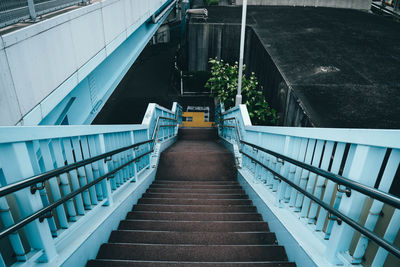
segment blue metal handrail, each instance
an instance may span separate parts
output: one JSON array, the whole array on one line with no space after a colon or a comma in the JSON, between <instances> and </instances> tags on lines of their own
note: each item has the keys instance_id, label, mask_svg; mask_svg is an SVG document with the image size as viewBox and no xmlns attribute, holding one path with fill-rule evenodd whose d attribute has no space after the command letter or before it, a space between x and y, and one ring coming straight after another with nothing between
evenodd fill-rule
<instances>
[{"instance_id":1,"label":"blue metal handrail","mask_svg":"<svg viewBox=\"0 0 400 267\"><path fill-rule=\"evenodd\" d=\"M113 170L78 189L44 208L27 217L10 227L9 227L0 233L0 239L6 237L10 234L20 229L29 223L37 219L43 219L43 217L47 217L46 214L47 214L57 207L63 204L75 196L81 193L105 179L110 177L117 172L132 163L137 161L141 158L153 152L153 150L151 150L127 162Z\"/></svg>"},{"instance_id":2,"label":"blue metal handrail","mask_svg":"<svg viewBox=\"0 0 400 267\"><path fill-rule=\"evenodd\" d=\"M325 203L318 198L311 194L280 174L276 172L259 161L250 155L241 150L240 152L254 162L258 164L269 171L274 175L297 190L310 199L315 202L320 206L327 210L329 213L333 214L342 221L346 223L350 226L376 243L400 259L400 250L384 239L380 237L373 232L358 223L342 213L333 207Z\"/></svg>"},{"instance_id":3,"label":"blue metal handrail","mask_svg":"<svg viewBox=\"0 0 400 267\"><path fill-rule=\"evenodd\" d=\"M400 198L373 188L369 187L357 182L351 180L342 176L326 171L322 169L300 161L291 158L281 154L273 151L245 141L241 139L240 134L236 126L228 126L222 125L222 127L231 128L235 128L237 134L238 142L252 147L256 149L264 152L291 163L297 166L315 173L324 177L334 182L344 186L348 187L373 198L388 204L396 208L400 209ZM235 120L237 126L237 122L235 117L224 119L220 121Z\"/></svg>"},{"instance_id":4,"label":"blue metal handrail","mask_svg":"<svg viewBox=\"0 0 400 267\"><path fill-rule=\"evenodd\" d=\"M236 117L229 117L231 118L220 119L220 127L235 129L236 139L238 145L243 144L264 152L288 162L289 162L297 166L322 176L338 184L343 185L390 205L396 208L400 209L400 198L373 188L364 185L353 181L349 179L324 170L314 166L296 160L276 152L245 141L241 139L238 123ZM392 244L350 218L331 206L325 203L310 193L300 187L285 177L265 165L247 153L240 149L240 153L246 156L254 163L256 163L270 172L275 176L297 190L298 191L338 218L338 223L342 221L346 223L350 226L376 243L383 248L397 257L400 258L400 250ZM235 126L231 125L224 125L223 121L235 121Z\"/></svg>"},{"instance_id":5,"label":"blue metal handrail","mask_svg":"<svg viewBox=\"0 0 400 267\"><path fill-rule=\"evenodd\" d=\"M97 161L105 159L105 161L110 157L116 154L141 146L145 144L152 143L153 145L150 150L140 155L109 172L103 175L89 183L74 191L44 208L23 219L17 223L0 232L0 239L6 237L10 234L20 229L29 223L37 219L43 220L46 217L51 217L47 214L54 209L72 198L82 192L97 184L106 178L111 178L117 172L127 166L137 161L143 157L150 154L154 151L154 144L158 136L159 127L176 127L178 124L159 125L159 120L168 120L177 122L176 119L166 117L158 116L155 130L153 133L152 139L124 147L93 157L71 164L31 177L22 181L0 188L0 197L2 197L28 187L31 186L31 193L35 193L37 189L36 184L43 183L51 178L55 177L70 171Z\"/></svg>"}]
</instances>

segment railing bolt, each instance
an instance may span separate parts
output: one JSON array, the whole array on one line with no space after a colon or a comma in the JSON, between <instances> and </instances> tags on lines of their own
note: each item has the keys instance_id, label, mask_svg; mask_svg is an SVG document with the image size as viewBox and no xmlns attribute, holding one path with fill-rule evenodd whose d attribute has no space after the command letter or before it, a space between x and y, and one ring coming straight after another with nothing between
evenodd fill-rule
<instances>
[{"instance_id":1,"label":"railing bolt","mask_svg":"<svg viewBox=\"0 0 400 267\"><path fill-rule=\"evenodd\" d=\"M51 218L53 216L52 211L49 212L40 217L39 218L39 222L43 222L45 218Z\"/></svg>"},{"instance_id":2,"label":"railing bolt","mask_svg":"<svg viewBox=\"0 0 400 267\"><path fill-rule=\"evenodd\" d=\"M342 224L342 220L340 218L332 216L332 214L330 213L328 213L328 219L331 220L336 220L338 225L341 225Z\"/></svg>"},{"instance_id":3,"label":"railing bolt","mask_svg":"<svg viewBox=\"0 0 400 267\"><path fill-rule=\"evenodd\" d=\"M31 194L35 194L37 190L41 190L45 188L45 182L43 181L40 186L34 185L31 186L30 190Z\"/></svg>"},{"instance_id":4,"label":"railing bolt","mask_svg":"<svg viewBox=\"0 0 400 267\"><path fill-rule=\"evenodd\" d=\"M340 184L337 184L337 191L343 193L345 193L347 197L350 197L351 195L351 189L350 189L346 187L346 189L342 189L340 188Z\"/></svg>"},{"instance_id":5,"label":"railing bolt","mask_svg":"<svg viewBox=\"0 0 400 267\"><path fill-rule=\"evenodd\" d=\"M112 160L112 156L108 156L110 157L105 157L104 159L104 163L108 163L107 162Z\"/></svg>"}]
</instances>

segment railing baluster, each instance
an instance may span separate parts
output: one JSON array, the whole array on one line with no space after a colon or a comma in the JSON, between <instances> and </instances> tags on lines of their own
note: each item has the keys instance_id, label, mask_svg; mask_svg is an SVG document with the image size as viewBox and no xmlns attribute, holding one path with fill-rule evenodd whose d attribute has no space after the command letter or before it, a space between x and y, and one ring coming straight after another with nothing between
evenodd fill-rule
<instances>
[{"instance_id":1,"label":"railing baluster","mask_svg":"<svg viewBox=\"0 0 400 267\"><path fill-rule=\"evenodd\" d=\"M72 137L71 139L75 157L76 162L81 161L83 160L81 148L80 144L79 139L78 137ZM79 167L77 170L80 186L81 187L87 184L86 174L85 171L84 167ZM90 210L92 209L91 204L89 191L87 190L86 190L82 192L84 204L86 210Z\"/></svg>"},{"instance_id":2,"label":"railing baluster","mask_svg":"<svg viewBox=\"0 0 400 267\"><path fill-rule=\"evenodd\" d=\"M330 171L333 173L338 174L340 169L340 167L343 157L346 145L345 143L338 143L335 151L334 158L331 169ZM335 189L336 184L332 181L328 180L324 195L323 200L326 203L330 203ZM316 224L316 231L322 231L323 227L324 227L327 216L327 211L324 209L320 209L320 213Z\"/></svg>"},{"instance_id":3,"label":"railing baluster","mask_svg":"<svg viewBox=\"0 0 400 267\"><path fill-rule=\"evenodd\" d=\"M378 174L386 151L384 148L372 147L361 145L357 145L353 160L353 162L349 172L348 178L362 183L368 186L374 186ZM337 257L339 253L344 252L348 250L355 230L345 223L339 226L336 222L333 227L331 236L328 244L328 248L325 254L328 260L332 263L337 263L341 261ZM358 192L353 190L351 196L344 199L342 199L339 210L357 222L359 220L366 196Z\"/></svg>"},{"instance_id":4,"label":"railing baluster","mask_svg":"<svg viewBox=\"0 0 400 267\"><path fill-rule=\"evenodd\" d=\"M124 167L121 171L123 175L123 182L126 182L129 178L128 167ZM124 146L123 137L123 133L119 133L121 134L118 134L118 147L122 147ZM119 154L121 154L121 163L123 164L127 162L126 151L123 152Z\"/></svg>"},{"instance_id":5,"label":"railing baluster","mask_svg":"<svg viewBox=\"0 0 400 267\"><path fill-rule=\"evenodd\" d=\"M90 135L89 137L88 135L88 142L89 146L90 154L92 157L100 155L99 150L99 146L96 141L96 137L94 135ZM104 160L100 160L92 163L92 167L94 176L94 180L95 179L99 178L102 174L101 173L101 168L105 165ZM97 192L99 195L99 201L104 200L102 199L106 198L106 194L104 190L105 184L108 181L104 180L100 183L96 184L96 188Z\"/></svg>"},{"instance_id":6,"label":"railing baluster","mask_svg":"<svg viewBox=\"0 0 400 267\"><path fill-rule=\"evenodd\" d=\"M44 160L45 171L50 171L54 169L54 164L49 148L49 140L41 140L40 143L40 149L42 154L43 162ZM54 201L61 199L61 193L58 184L57 177L55 177L48 180L49 185L50 183L51 193ZM68 222L65 210L63 205L61 205L56 208L58 218L60 225L61 228L67 229L69 225L68 226Z\"/></svg>"},{"instance_id":7,"label":"railing baluster","mask_svg":"<svg viewBox=\"0 0 400 267\"><path fill-rule=\"evenodd\" d=\"M115 176L117 187L121 186L123 183L123 174L122 170L120 170L115 173ZM114 168L117 168L122 165L121 162L121 156L119 152L118 154L114 155L112 161L113 159ZM111 143L112 141L112 149L117 149L118 145L118 133L114 133L112 136Z\"/></svg>"},{"instance_id":8,"label":"railing baluster","mask_svg":"<svg viewBox=\"0 0 400 267\"><path fill-rule=\"evenodd\" d=\"M328 170L331 159L334 146L334 142L330 141L326 141L325 148L320 168L326 170ZM316 186L314 190L314 194L317 198L321 198L323 186L325 185L326 178L322 177L323 176L318 176L317 179ZM311 205L311 208L308 217L308 223L313 223L316 221L316 217L319 205L318 204L313 202Z\"/></svg>"},{"instance_id":9,"label":"railing baluster","mask_svg":"<svg viewBox=\"0 0 400 267\"><path fill-rule=\"evenodd\" d=\"M102 187L103 195L107 200L104 204L104 206L109 206L113 204L112 189L111 187L113 178L111 178L109 182L106 178L102 182ZM101 134L97 136L96 137L95 141L96 145L95 145L98 155L103 154L107 152L106 150L106 146L104 136L105 135ZM100 161L99 163L98 161L100 173L101 177L102 176L109 172L108 163L107 165L104 161Z\"/></svg>"},{"instance_id":10,"label":"railing baluster","mask_svg":"<svg viewBox=\"0 0 400 267\"><path fill-rule=\"evenodd\" d=\"M0 162L2 163L2 167L6 184L12 184L18 182L23 178L32 177L34 172L28 150L24 142L0 144ZM35 220L25 226L26 235L31 248L44 251L43 255L37 259L45 262L49 262L57 256L57 252L54 243L47 221L40 223L39 220ZM13 193L17 201L20 215L23 218L27 217L43 207L42 202L38 193L32 194L31 195L29 187Z\"/></svg>"},{"instance_id":11,"label":"railing baluster","mask_svg":"<svg viewBox=\"0 0 400 267\"><path fill-rule=\"evenodd\" d=\"M89 152L91 157L97 156L98 155L95 141L94 136L90 135L92 136L87 136L87 140ZM91 167L93 172L93 178L96 179L100 177L99 162L100 161L98 161L91 163ZM101 184L102 182L101 183L97 183L95 187L96 187L97 197L99 201L102 201L104 197L103 196L103 192Z\"/></svg>"},{"instance_id":12,"label":"railing baluster","mask_svg":"<svg viewBox=\"0 0 400 267\"><path fill-rule=\"evenodd\" d=\"M303 141L299 138L294 138L294 142L292 151L291 156L292 158L297 159L299 158L301 141ZM296 169L296 165L287 162L287 163L289 165L288 178L289 180L293 182ZM284 202L288 203L290 201L290 197L292 189L292 187L288 185L287 184L284 194ZM304 159L304 154L303 157Z\"/></svg>"},{"instance_id":13,"label":"railing baluster","mask_svg":"<svg viewBox=\"0 0 400 267\"><path fill-rule=\"evenodd\" d=\"M34 141L32 142L27 142L26 145L28 152L30 155L31 164L35 174L39 174L43 171L40 166L37 151L41 152L40 151L40 146L38 141ZM43 187L38 190L43 206L48 206L50 203L46 188L47 187ZM57 227L53 216L49 218L47 218L47 219L51 233L53 237L57 237L58 235ZM43 159L42 161L42 166L43 164ZM41 167L44 168L44 166Z\"/></svg>"},{"instance_id":14,"label":"railing baluster","mask_svg":"<svg viewBox=\"0 0 400 267\"><path fill-rule=\"evenodd\" d=\"M65 154L67 161L68 165L69 164L75 163L73 155L71 142L70 138L64 138L62 143L63 143ZM69 172L71 182L71 186L73 191L80 189L78 177L77 170L73 170ZM84 215L85 211L83 201L82 194L78 194L75 198L75 203L77 207L77 213L80 215Z\"/></svg>"},{"instance_id":15,"label":"railing baluster","mask_svg":"<svg viewBox=\"0 0 400 267\"><path fill-rule=\"evenodd\" d=\"M298 160L302 162L306 161L305 160L308 143L308 139L306 138L302 138L298 156L297 159ZM295 172L293 180L296 185L299 185L302 172L302 168L300 167L296 167L295 170ZM291 190L290 195L289 207L293 207L295 204L297 193L297 191L295 190Z\"/></svg>"},{"instance_id":16,"label":"railing baluster","mask_svg":"<svg viewBox=\"0 0 400 267\"><path fill-rule=\"evenodd\" d=\"M62 152L61 144L59 139L53 139L51 143L54 152L55 160L57 168L65 166L64 159ZM64 196L69 194L71 191L68 178L66 173L60 175L60 186ZM71 199L66 202L66 204L69 220L73 222L77 220L76 215L74 204L72 199Z\"/></svg>"},{"instance_id":17,"label":"railing baluster","mask_svg":"<svg viewBox=\"0 0 400 267\"><path fill-rule=\"evenodd\" d=\"M284 150L282 154L291 157L293 157L294 153L295 142L295 138L287 136L286 135L285 141ZM282 200L284 200L284 198L286 191L287 185L284 181L280 181L278 189L277 200L277 204L280 205ZM289 163L287 162L283 162L283 161L280 163L282 166L279 173L284 177L288 177L290 168L291 167Z\"/></svg>"},{"instance_id":18,"label":"railing baluster","mask_svg":"<svg viewBox=\"0 0 400 267\"><path fill-rule=\"evenodd\" d=\"M134 161L131 165L131 166L133 173L133 180L132 178L131 182L136 182L138 177L137 176L137 167L135 162ZM133 144L135 144L135 140L134 131L130 131L129 133L131 142ZM131 159L136 158L136 152L135 148L133 149L131 149L129 153L131 153L132 157L133 158Z\"/></svg>"},{"instance_id":19,"label":"railing baluster","mask_svg":"<svg viewBox=\"0 0 400 267\"><path fill-rule=\"evenodd\" d=\"M397 235L399 231L400 225L400 210L396 209L393 215L384 235L384 239L392 243L394 242ZM384 263L388 255L388 251L387 251L381 247L379 247L376 255L372 263L371 267L379 267L384 266Z\"/></svg>"},{"instance_id":20,"label":"railing baluster","mask_svg":"<svg viewBox=\"0 0 400 267\"><path fill-rule=\"evenodd\" d=\"M112 137L111 134L106 134L108 135L99 135L102 137L102 141L105 149L101 148L102 150L99 151L104 151L103 153L107 152L112 150L111 141ZM115 174L111 179L110 177L110 182L111 190L113 191L117 189L117 185L116 176ZM114 164L112 159L114 156L109 160L107 160L107 170L111 171L115 169Z\"/></svg>"},{"instance_id":21,"label":"railing baluster","mask_svg":"<svg viewBox=\"0 0 400 267\"><path fill-rule=\"evenodd\" d=\"M324 146L325 141L321 140L317 140L316 148L315 149L313 158L312 165L318 167L320 163ZM307 184L306 189L307 192L311 193L314 191L314 187L316 178L316 174L312 172L309 175ZM303 217L307 217L308 215L311 200L308 198L304 198L301 212L300 216Z\"/></svg>"},{"instance_id":22,"label":"railing baluster","mask_svg":"<svg viewBox=\"0 0 400 267\"><path fill-rule=\"evenodd\" d=\"M15 254L18 261L26 261L27 259L23 245L20 236L18 232L14 232L8 236L10 240L11 246ZM0 217L3 224L6 229L14 224L14 220L11 213L9 206L5 197L1 197L0 200ZM1 263L0 261L0 265L1 267Z\"/></svg>"},{"instance_id":23,"label":"railing baluster","mask_svg":"<svg viewBox=\"0 0 400 267\"><path fill-rule=\"evenodd\" d=\"M83 157L81 158L85 159L89 159L90 155L88 146L87 137L85 136L81 136L80 139ZM89 188L90 196L90 197L92 205L97 205L98 203L98 193L96 192L96 188L97 187L93 186ZM88 164L84 166L85 171L87 180L88 183L93 182L94 178L93 172L91 164Z\"/></svg>"},{"instance_id":24,"label":"railing baluster","mask_svg":"<svg viewBox=\"0 0 400 267\"><path fill-rule=\"evenodd\" d=\"M357 146L353 144L352 146L351 144L347 155L346 162L344 167L343 174L344 177L348 177L348 176L353 160ZM329 220L325 234L325 238L323 239L329 239L332 230L335 222L335 220ZM336 196L334 202L334 208L337 209L339 208L342 198L343 193L337 190L336 191Z\"/></svg>"},{"instance_id":25,"label":"railing baluster","mask_svg":"<svg viewBox=\"0 0 400 267\"><path fill-rule=\"evenodd\" d=\"M388 192L391 186L396 174L399 165L400 159L400 150L392 150L391 154L388 160L386 167L379 185L378 189L384 192ZM370 230L373 230L379 218L379 216L382 210L383 204L381 201L374 200L370 209L367 219L365 223L365 227ZM353 257L357 262L361 262L368 244L368 239L363 234L359 240L354 253Z\"/></svg>"},{"instance_id":26,"label":"railing baluster","mask_svg":"<svg viewBox=\"0 0 400 267\"><path fill-rule=\"evenodd\" d=\"M311 164L316 143L316 139L309 139L305 160L305 163L310 164ZM307 170L303 170L300 177L300 182L299 184L302 189L305 189L307 184L308 178L310 172ZM302 205L304 196L298 192L295 205L295 210L296 212L301 210Z\"/></svg>"}]
</instances>

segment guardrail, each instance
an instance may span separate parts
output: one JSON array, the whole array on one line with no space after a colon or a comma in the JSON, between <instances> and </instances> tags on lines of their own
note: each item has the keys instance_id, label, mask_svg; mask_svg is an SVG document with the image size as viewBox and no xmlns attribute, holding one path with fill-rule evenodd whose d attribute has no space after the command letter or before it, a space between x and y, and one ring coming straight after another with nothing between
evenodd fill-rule
<instances>
[{"instance_id":1,"label":"guardrail","mask_svg":"<svg viewBox=\"0 0 400 267\"><path fill-rule=\"evenodd\" d=\"M400 225L400 198L388 192L399 190L395 178L399 179L400 145L400 130L326 129L252 126L245 106L241 105L226 112L222 109L219 121L219 136L238 148L240 153L236 153L237 162L241 162L242 171L253 177L254 181L265 185L264 189L272 194L279 208L290 210L297 223L307 225L311 235L316 236L324 245L323 252L324 260L332 264L362 264L374 266L384 266L388 252L400 259L400 251L393 243L398 233ZM373 243L377 244L378 248L375 253ZM310 241L301 239L302 244Z\"/></svg>"},{"instance_id":2,"label":"guardrail","mask_svg":"<svg viewBox=\"0 0 400 267\"><path fill-rule=\"evenodd\" d=\"M175 103L172 111L151 103L147 112L153 115L148 121L152 124L132 125L69 126L9 127L0 127L0 204L0 217L4 226L0 233L2 253L6 261L10 262L10 254L4 255L4 247L9 244L16 256L16 260L23 262L33 258L40 261L51 261L57 254L61 235L65 236L71 233L71 228L81 227L79 221L97 207L113 205L113 199L121 189L138 180L143 172L152 167L152 157L158 156L156 143L176 136L181 112L180 106ZM0 256L0 263L4 261ZM148 127L154 123L154 127Z\"/></svg>"},{"instance_id":3,"label":"guardrail","mask_svg":"<svg viewBox=\"0 0 400 267\"><path fill-rule=\"evenodd\" d=\"M81 5L85 5L89 4L92 0L9 0L5 1L0 1L0 28L25 20L29 19L32 21L36 21L37 17L45 14L65 8L71 6L80 4Z\"/></svg>"}]
</instances>

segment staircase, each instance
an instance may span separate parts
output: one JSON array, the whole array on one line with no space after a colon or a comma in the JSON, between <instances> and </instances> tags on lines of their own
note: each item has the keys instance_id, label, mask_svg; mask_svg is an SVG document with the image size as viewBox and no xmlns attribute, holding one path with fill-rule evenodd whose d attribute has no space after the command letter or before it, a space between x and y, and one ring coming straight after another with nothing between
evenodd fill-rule
<instances>
[{"instance_id":1,"label":"staircase","mask_svg":"<svg viewBox=\"0 0 400 267\"><path fill-rule=\"evenodd\" d=\"M101 246L96 259L88 262L88 267L109 266L271 266L295 266L295 264L288 262L285 249L277 244L275 234L269 231L268 224L264 222L236 179L232 153L216 142L217 134L215 129L181 128L179 132L179 141L162 154L156 179L125 219L121 221L118 230L112 232L108 242Z\"/></svg>"}]
</instances>

